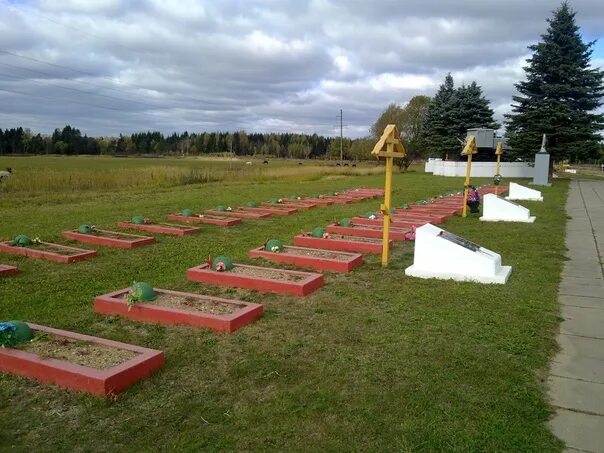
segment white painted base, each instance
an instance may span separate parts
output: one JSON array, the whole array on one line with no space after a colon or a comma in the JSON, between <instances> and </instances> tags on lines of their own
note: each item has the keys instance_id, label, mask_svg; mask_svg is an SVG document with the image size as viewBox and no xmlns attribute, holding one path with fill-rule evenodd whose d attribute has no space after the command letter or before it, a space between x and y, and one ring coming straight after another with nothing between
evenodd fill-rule
<instances>
[{"instance_id":1,"label":"white painted base","mask_svg":"<svg viewBox=\"0 0 604 453\"><path fill-rule=\"evenodd\" d=\"M507 197L504 198L507 200L515 200L538 201L543 201L542 195L540 191L526 187L516 183L511 182L509 185L509 193Z\"/></svg>"},{"instance_id":2,"label":"white painted base","mask_svg":"<svg viewBox=\"0 0 604 453\"><path fill-rule=\"evenodd\" d=\"M482 221L496 221L515 222L532 223L535 221L535 217L530 215L530 210L524 207L510 201L507 201L494 194L486 194L483 198L483 216L479 219Z\"/></svg>"},{"instance_id":3,"label":"white painted base","mask_svg":"<svg viewBox=\"0 0 604 453\"><path fill-rule=\"evenodd\" d=\"M511 272L511 266L501 266L501 256L497 253L453 235L431 224L425 224L416 230L414 257L414 264L405 270L405 275L422 278L452 279L459 281L471 281L483 283L505 284Z\"/></svg>"},{"instance_id":4,"label":"white painted base","mask_svg":"<svg viewBox=\"0 0 604 453\"><path fill-rule=\"evenodd\" d=\"M491 218L486 218L483 216L479 218L479 220L487 222L509 222L530 223L534 223L536 219L536 217L535 216L531 216L526 219L513 219L499 218L495 219Z\"/></svg>"},{"instance_id":5,"label":"white painted base","mask_svg":"<svg viewBox=\"0 0 604 453\"><path fill-rule=\"evenodd\" d=\"M450 272L445 272L431 271L419 268L418 266L413 265L405 269L405 275L425 279L437 278L436 279L450 280L481 283L486 284L505 284L509 278L512 270L512 266L501 266L497 272L491 276L472 276Z\"/></svg>"}]
</instances>

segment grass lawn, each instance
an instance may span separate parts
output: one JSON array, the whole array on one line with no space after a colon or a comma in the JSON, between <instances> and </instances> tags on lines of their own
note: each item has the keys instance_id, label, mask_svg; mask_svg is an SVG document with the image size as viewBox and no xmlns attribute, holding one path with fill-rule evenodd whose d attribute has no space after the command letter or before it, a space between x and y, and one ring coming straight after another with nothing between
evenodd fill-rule
<instances>
[{"instance_id":1,"label":"grass lawn","mask_svg":"<svg viewBox=\"0 0 604 453\"><path fill-rule=\"evenodd\" d=\"M227 229L204 225L202 233L182 238L158 236L156 244L132 250L99 248L98 257L81 263L63 265L0 254L0 263L19 265L20 275L0 279L0 320L19 319L164 350L167 362L160 372L112 401L67 391L12 376L0 375L0 450L71 451L241 450L370 451L560 451L562 446L546 428L550 411L544 392L548 361L555 349L555 337L559 322L557 291L564 252L565 204L568 182L557 180L552 187L543 188L545 202L523 202L538 217L535 224L480 223L477 217L449 219L445 228L502 254L504 264L514 266L507 285L488 285L408 278L403 271L413 261L413 244L396 243L388 270L381 269L378 256L367 256L366 264L348 275L326 274L326 287L305 298L260 294L242 290L207 287L185 281L185 270L206 260L209 256L228 255L237 262L261 264L247 258L247 252L272 237L288 243L295 234L346 216L377 209L380 200L303 211L291 216L252 221ZM339 169L301 178L292 171L273 180L268 174L201 184L149 186L108 190L91 187L72 192L0 191L0 239L10 239L21 233L63 243L59 232L87 223L114 230L116 222L141 214L160 222L166 214L186 208L199 210L220 204L234 206L296 193L309 194L360 185L383 187L383 175L343 175ZM91 307L94 296L131 285L133 280L145 280L157 287L220 295L265 304L265 317L231 335L184 327L165 327L94 315ZM394 176L396 205L461 187L461 179L430 176L418 170ZM71 158L62 158L63 167L40 158L40 165L58 173L69 172ZM0 159L0 168L21 163L15 159ZM113 171L105 162L102 171Z\"/></svg>"}]
</instances>

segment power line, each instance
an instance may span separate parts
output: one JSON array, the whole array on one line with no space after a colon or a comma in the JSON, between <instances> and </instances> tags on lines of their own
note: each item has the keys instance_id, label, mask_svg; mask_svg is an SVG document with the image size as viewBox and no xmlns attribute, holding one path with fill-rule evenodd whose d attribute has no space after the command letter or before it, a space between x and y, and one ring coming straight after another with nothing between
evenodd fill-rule
<instances>
[{"instance_id":1,"label":"power line","mask_svg":"<svg viewBox=\"0 0 604 453\"><path fill-rule=\"evenodd\" d=\"M26 93L18 91L6 89L7 88L0 88L0 91L11 93L38 98L45 99L53 101L57 101L58 99L38 94ZM115 111L122 112L123 114L124 110L122 109L114 108L100 105L82 102L70 99L69 102L82 105L88 106Z\"/></svg>"},{"instance_id":2,"label":"power line","mask_svg":"<svg viewBox=\"0 0 604 453\"><path fill-rule=\"evenodd\" d=\"M21 66L0 62L0 65L3 66L22 70L29 71L33 73L47 76L52 77L56 79L67 80L97 88L103 89L107 89L111 90L113 88L107 87L102 85L84 81L72 79L65 79L56 75L51 73L38 70ZM144 105L151 107L156 107L151 104L139 101L128 99L113 97L115 96L97 94L98 96L102 96L111 98L116 99L122 101L126 101L139 104ZM49 84L53 82L48 81Z\"/></svg>"},{"instance_id":3,"label":"power line","mask_svg":"<svg viewBox=\"0 0 604 453\"><path fill-rule=\"evenodd\" d=\"M28 82L38 84L44 86L53 86L65 90L83 93L89 95L107 98L124 102L133 102L131 101L112 96L95 93L71 87L67 87L48 81L44 81L29 79ZM0 72L0 76L6 77L10 78L14 80L23 80L22 78L11 75L5 74ZM142 105L148 105L147 103Z\"/></svg>"}]
</instances>

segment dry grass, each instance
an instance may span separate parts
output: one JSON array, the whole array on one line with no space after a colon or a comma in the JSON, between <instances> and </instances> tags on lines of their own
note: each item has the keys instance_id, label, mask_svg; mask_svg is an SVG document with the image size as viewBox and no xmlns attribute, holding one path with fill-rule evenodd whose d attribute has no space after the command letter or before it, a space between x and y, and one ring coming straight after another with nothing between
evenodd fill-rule
<instances>
[{"instance_id":1,"label":"dry grass","mask_svg":"<svg viewBox=\"0 0 604 453\"><path fill-rule=\"evenodd\" d=\"M2 183L0 190L6 194L27 195L88 191L108 191L168 187L224 181L242 181L259 182L287 179L293 181L302 181L315 180L327 175L344 176L363 176L381 173L382 169L374 164L368 164L357 167L337 167L333 164L311 165L299 165L295 162L273 161L269 166L258 163L250 166L239 160L228 161L214 158L206 159L121 159L106 157L87 158L75 157L28 157L16 158L0 158L0 166L11 166L17 169L13 175Z\"/></svg>"}]
</instances>

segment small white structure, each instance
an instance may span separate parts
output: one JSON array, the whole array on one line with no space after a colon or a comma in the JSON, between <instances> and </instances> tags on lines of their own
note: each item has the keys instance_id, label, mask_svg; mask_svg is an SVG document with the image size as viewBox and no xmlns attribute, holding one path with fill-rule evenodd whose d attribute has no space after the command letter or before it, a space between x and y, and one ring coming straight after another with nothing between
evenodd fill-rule
<instances>
[{"instance_id":1,"label":"small white structure","mask_svg":"<svg viewBox=\"0 0 604 453\"><path fill-rule=\"evenodd\" d=\"M526 187L516 183L511 182L509 185L509 193L505 200L515 200L538 201L543 201L542 195L540 191Z\"/></svg>"},{"instance_id":2,"label":"small white structure","mask_svg":"<svg viewBox=\"0 0 604 453\"><path fill-rule=\"evenodd\" d=\"M496 221L518 222L533 223L537 217L533 216L530 216L530 210L515 203L503 199L494 194L486 194L483 198L483 216L479 218L482 221Z\"/></svg>"},{"instance_id":3,"label":"small white structure","mask_svg":"<svg viewBox=\"0 0 604 453\"><path fill-rule=\"evenodd\" d=\"M466 170L466 161L444 161L441 159L430 158L425 163L425 172L438 176L459 177L464 177ZM534 168L531 163L523 162L500 162L500 172L504 178L532 178L534 173ZM485 177L492 178L496 171L496 162L472 162L471 173L471 177Z\"/></svg>"},{"instance_id":4,"label":"small white structure","mask_svg":"<svg viewBox=\"0 0 604 453\"><path fill-rule=\"evenodd\" d=\"M405 270L405 275L422 278L452 279L459 281L473 281L481 283L491 283L502 284L506 283L512 270L511 266L502 266L500 255L435 226L431 224L426 224L416 230L414 264Z\"/></svg>"}]
</instances>

